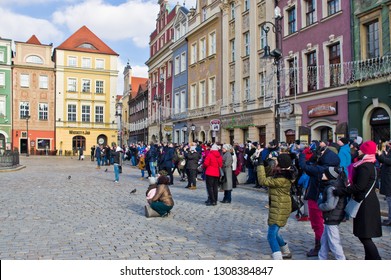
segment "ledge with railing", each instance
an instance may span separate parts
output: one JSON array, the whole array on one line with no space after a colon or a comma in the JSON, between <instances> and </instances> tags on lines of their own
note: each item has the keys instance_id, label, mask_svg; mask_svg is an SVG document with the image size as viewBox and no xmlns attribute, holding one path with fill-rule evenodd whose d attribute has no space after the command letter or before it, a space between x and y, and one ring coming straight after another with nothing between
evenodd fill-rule
<instances>
[{"instance_id":1,"label":"ledge with railing","mask_svg":"<svg viewBox=\"0 0 391 280\"><path fill-rule=\"evenodd\" d=\"M3 154L0 154L0 169L3 169L14 168L18 166L19 166L20 161L19 160L19 152L15 151L6 150Z\"/></svg>"}]
</instances>

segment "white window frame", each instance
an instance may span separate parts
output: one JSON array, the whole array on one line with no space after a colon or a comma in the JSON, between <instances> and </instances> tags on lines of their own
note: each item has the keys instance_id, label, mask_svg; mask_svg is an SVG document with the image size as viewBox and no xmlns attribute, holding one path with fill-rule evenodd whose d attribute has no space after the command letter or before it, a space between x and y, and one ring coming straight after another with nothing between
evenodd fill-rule
<instances>
[{"instance_id":1,"label":"white window frame","mask_svg":"<svg viewBox=\"0 0 391 280\"><path fill-rule=\"evenodd\" d=\"M202 60L206 58L206 38L204 37L200 39L200 43L199 46L200 50L199 55L199 60Z\"/></svg>"},{"instance_id":2,"label":"white window frame","mask_svg":"<svg viewBox=\"0 0 391 280\"><path fill-rule=\"evenodd\" d=\"M91 58L87 57L82 57L82 68L91 68Z\"/></svg>"},{"instance_id":3,"label":"white window frame","mask_svg":"<svg viewBox=\"0 0 391 280\"><path fill-rule=\"evenodd\" d=\"M26 63L39 64L43 64L43 59L40 57L36 55L31 55L26 58Z\"/></svg>"},{"instance_id":4,"label":"white window frame","mask_svg":"<svg viewBox=\"0 0 391 280\"><path fill-rule=\"evenodd\" d=\"M191 46L191 64L196 63L197 61L197 43L193 43Z\"/></svg>"},{"instance_id":5,"label":"white window frame","mask_svg":"<svg viewBox=\"0 0 391 280\"><path fill-rule=\"evenodd\" d=\"M103 123L104 121L104 106L100 106L99 105L95 106L95 122L98 123Z\"/></svg>"},{"instance_id":6,"label":"white window frame","mask_svg":"<svg viewBox=\"0 0 391 280\"><path fill-rule=\"evenodd\" d=\"M83 79L81 80L82 84L82 93L91 93L91 80L89 79Z\"/></svg>"},{"instance_id":7,"label":"white window frame","mask_svg":"<svg viewBox=\"0 0 391 280\"><path fill-rule=\"evenodd\" d=\"M98 69L104 69L104 65L105 63L104 59L98 59L98 57L95 61L95 68Z\"/></svg>"},{"instance_id":8,"label":"white window frame","mask_svg":"<svg viewBox=\"0 0 391 280\"><path fill-rule=\"evenodd\" d=\"M266 71L262 71L264 72L259 73L259 97L264 97L266 94Z\"/></svg>"},{"instance_id":9,"label":"white window frame","mask_svg":"<svg viewBox=\"0 0 391 280\"><path fill-rule=\"evenodd\" d=\"M260 25L260 49L264 49L265 45L266 47L267 41L267 35L265 31L264 31L262 27L265 25L262 25L264 24Z\"/></svg>"},{"instance_id":10,"label":"white window frame","mask_svg":"<svg viewBox=\"0 0 391 280\"><path fill-rule=\"evenodd\" d=\"M235 2L231 2L230 6L230 10L231 20L234 20L236 16L235 11Z\"/></svg>"},{"instance_id":11,"label":"white window frame","mask_svg":"<svg viewBox=\"0 0 391 280\"><path fill-rule=\"evenodd\" d=\"M205 80L199 82L199 105L198 103L199 108L204 108L206 105L206 84Z\"/></svg>"},{"instance_id":12,"label":"white window frame","mask_svg":"<svg viewBox=\"0 0 391 280\"><path fill-rule=\"evenodd\" d=\"M190 105L190 109L195 109L196 107L196 98L197 90L197 86L196 84L192 84L190 90L191 88L190 97L191 95Z\"/></svg>"},{"instance_id":13,"label":"white window frame","mask_svg":"<svg viewBox=\"0 0 391 280\"><path fill-rule=\"evenodd\" d=\"M248 11L249 9L250 4L249 6L249 0L245 0L244 3L243 8L244 6L244 12Z\"/></svg>"},{"instance_id":14,"label":"white window frame","mask_svg":"<svg viewBox=\"0 0 391 280\"><path fill-rule=\"evenodd\" d=\"M243 84L245 96L244 97L245 100L250 101L251 99L250 81L250 79L251 78L247 77L243 79Z\"/></svg>"},{"instance_id":15,"label":"white window frame","mask_svg":"<svg viewBox=\"0 0 391 280\"><path fill-rule=\"evenodd\" d=\"M236 58L235 45L235 39L233 39L230 41L231 53L231 62L235 62Z\"/></svg>"},{"instance_id":16,"label":"white window frame","mask_svg":"<svg viewBox=\"0 0 391 280\"><path fill-rule=\"evenodd\" d=\"M4 89L5 85L5 72L0 72L0 87L3 87Z\"/></svg>"},{"instance_id":17,"label":"white window frame","mask_svg":"<svg viewBox=\"0 0 391 280\"><path fill-rule=\"evenodd\" d=\"M5 117L6 115L6 96L0 96L0 115L1 117Z\"/></svg>"},{"instance_id":18,"label":"white window frame","mask_svg":"<svg viewBox=\"0 0 391 280\"><path fill-rule=\"evenodd\" d=\"M80 106L82 107L82 122L91 122L91 106L89 105L84 105Z\"/></svg>"},{"instance_id":19,"label":"white window frame","mask_svg":"<svg viewBox=\"0 0 391 280\"><path fill-rule=\"evenodd\" d=\"M212 105L216 104L216 77L210 77L208 81L208 105Z\"/></svg>"},{"instance_id":20,"label":"white window frame","mask_svg":"<svg viewBox=\"0 0 391 280\"><path fill-rule=\"evenodd\" d=\"M202 10L202 22L206 21L207 17L207 7L203 7Z\"/></svg>"},{"instance_id":21,"label":"white window frame","mask_svg":"<svg viewBox=\"0 0 391 280\"><path fill-rule=\"evenodd\" d=\"M248 32L244 33L244 41L243 39L244 45L244 56L249 56L250 54L250 34L251 33Z\"/></svg>"},{"instance_id":22,"label":"white window frame","mask_svg":"<svg viewBox=\"0 0 391 280\"><path fill-rule=\"evenodd\" d=\"M77 67L77 57L73 56L68 56L68 66L73 67Z\"/></svg>"},{"instance_id":23,"label":"white window frame","mask_svg":"<svg viewBox=\"0 0 391 280\"><path fill-rule=\"evenodd\" d=\"M181 63L180 71L182 72L186 71L187 67L187 63L186 63L187 61L186 56L186 52L183 52L181 55L180 63Z\"/></svg>"},{"instance_id":24,"label":"white window frame","mask_svg":"<svg viewBox=\"0 0 391 280\"><path fill-rule=\"evenodd\" d=\"M180 72L180 57L179 55L175 57L174 68L174 75L178 75Z\"/></svg>"},{"instance_id":25,"label":"white window frame","mask_svg":"<svg viewBox=\"0 0 391 280\"><path fill-rule=\"evenodd\" d=\"M22 74L24 73L20 74L20 86L23 88L28 88L29 86L29 79L30 81L29 77L30 78L29 74Z\"/></svg>"},{"instance_id":26,"label":"white window frame","mask_svg":"<svg viewBox=\"0 0 391 280\"><path fill-rule=\"evenodd\" d=\"M216 54L216 32L214 31L209 34L209 56L212 55Z\"/></svg>"},{"instance_id":27,"label":"white window frame","mask_svg":"<svg viewBox=\"0 0 391 280\"><path fill-rule=\"evenodd\" d=\"M174 98L175 98L174 103L174 113L177 114L180 112L180 93L178 92L176 92Z\"/></svg>"},{"instance_id":28,"label":"white window frame","mask_svg":"<svg viewBox=\"0 0 391 280\"><path fill-rule=\"evenodd\" d=\"M235 81L234 81L230 83L230 87L231 97L232 98L231 101L233 105L235 103L237 98L236 97L235 85Z\"/></svg>"},{"instance_id":29,"label":"white window frame","mask_svg":"<svg viewBox=\"0 0 391 280\"><path fill-rule=\"evenodd\" d=\"M95 83L95 93L99 94L103 94L104 92L104 81L102 80L96 80ZM102 85L98 85L98 83L102 83Z\"/></svg>"},{"instance_id":30,"label":"white window frame","mask_svg":"<svg viewBox=\"0 0 391 280\"><path fill-rule=\"evenodd\" d=\"M30 115L30 111L29 102L27 101L21 101L19 105L19 109L20 113L19 115L20 119L25 119L25 117Z\"/></svg>"},{"instance_id":31,"label":"white window frame","mask_svg":"<svg viewBox=\"0 0 391 280\"><path fill-rule=\"evenodd\" d=\"M39 88L42 89L48 89L48 76L46 75L40 75L39 78Z\"/></svg>"},{"instance_id":32,"label":"white window frame","mask_svg":"<svg viewBox=\"0 0 391 280\"><path fill-rule=\"evenodd\" d=\"M68 77L67 82L67 92L77 92L77 80L76 78L72 78ZM74 86L74 91L73 89Z\"/></svg>"},{"instance_id":33,"label":"white window frame","mask_svg":"<svg viewBox=\"0 0 391 280\"><path fill-rule=\"evenodd\" d=\"M68 104L67 107L67 120L70 122L76 122L77 120L77 105L75 104Z\"/></svg>"},{"instance_id":34,"label":"white window frame","mask_svg":"<svg viewBox=\"0 0 391 280\"><path fill-rule=\"evenodd\" d=\"M48 103L39 103L38 106L38 119L41 120L48 120L48 113L49 109L48 107Z\"/></svg>"},{"instance_id":35,"label":"white window frame","mask_svg":"<svg viewBox=\"0 0 391 280\"><path fill-rule=\"evenodd\" d=\"M0 60L1 62L5 62L5 52L1 50L0 51Z\"/></svg>"},{"instance_id":36,"label":"white window frame","mask_svg":"<svg viewBox=\"0 0 391 280\"><path fill-rule=\"evenodd\" d=\"M187 99L186 100L187 94L186 96L186 91L184 90L185 91L181 91L181 95L180 99L181 97L180 104L181 102L180 107L180 112L185 112L187 109L186 103Z\"/></svg>"}]
</instances>

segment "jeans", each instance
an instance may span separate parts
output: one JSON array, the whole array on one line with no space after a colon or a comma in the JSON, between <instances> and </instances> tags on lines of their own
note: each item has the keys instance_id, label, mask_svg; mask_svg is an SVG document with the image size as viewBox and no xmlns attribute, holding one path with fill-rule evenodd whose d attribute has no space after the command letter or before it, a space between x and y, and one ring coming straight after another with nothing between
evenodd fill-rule
<instances>
[{"instance_id":1,"label":"jeans","mask_svg":"<svg viewBox=\"0 0 391 280\"><path fill-rule=\"evenodd\" d=\"M280 247L285 245L286 244L279 232L280 227L278 225L274 224L273 225L269 225L267 237L270 247L273 253L280 251L281 251Z\"/></svg>"},{"instance_id":2,"label":"jeans","mask_svg":"<svg viewBox=\"0 0 391 280\"><path fill-rule=\"evenodd\" d=\"M143 168L141 171L141 175L144 179L145 171Z\"/></svg>"},{"instance_id":3,"label":"jeans","mask_svg":"<svg viewBox=\"0 0 391 280\"><path fill-rule=\"evenodd\" d=\"M115 181L119 181L119 165L118 163L114 163L114 169L115 177Z\"/></svg>"},{"instance_id":4,"label":"jeans","mask_svg":"<svg viewBox=\"0 0 391 280\"><path fill-rule=\"evenodd\" d=\"M156 177L156 168L154 164L154 161L150 161L149 164L150 169L151 173L152 178L153 177Z\"/></svg>"},{"instance_id":5,"label":"jeans","mask_svg":"<svg viewBox=\"0 0 391 280\"><path fill-rule=\"evenodd\" d=\"M95 159L97 159L97 166L100 167L101 165L101 157L99 156Z\"/></svg>"},{"instance_id":6,"label":"jeans","mask_svg":"<svg viewBox=\"0 0 391 280\"><path fill-rule=\"evenodd\" d=\"M251 183L255 183L255 174L254 169L250 167L249 169L248 167L248 179L246 183L251 184Z\"/></svg>"},{"instance_id":7,"label":"jeans","mask_svg":"<svg viewBox=\"0 0 391 280\"><path fill-rule=\"evenodd\" d=\"M132 166L136 166L136 159L134 155L132 155L131 158Z\"/></svg>"},{"instance_id":8,"label":"jeans","mask_svg":"<svg viewBox=\"0 0 391 280\"><path fill-rule=\"evenodd\" d=\"M155 201L150 204L151 208L160 214L160 216L162 216L167 213L169 213L173 206L168 206L163 203L164 202L159 201Z\"/></svg>"},{"instance_id":9,"label":"jeans","mask_svg":"<svg viewBox=\"0 0 391 280\"><path fill-rule=\"evenodd\" d=\"M328 252L330 251L333 253L336 260L346 260L341 243L339 229L338 225L325 225L323 234L321 238L321 247L319 251L318 256L320 260L327 260L328 258Z\"/></svg>"},{"instance_id":10,"label":"jeans","mask_svg":"<svg viewBox=\"0 0 391 280\"><path fill-rule=\"evenodd\" d=\"M225 190L224 192L224 196L223 201L231 202L232 192L232 190Z\"/></svg>"}]
</instances>

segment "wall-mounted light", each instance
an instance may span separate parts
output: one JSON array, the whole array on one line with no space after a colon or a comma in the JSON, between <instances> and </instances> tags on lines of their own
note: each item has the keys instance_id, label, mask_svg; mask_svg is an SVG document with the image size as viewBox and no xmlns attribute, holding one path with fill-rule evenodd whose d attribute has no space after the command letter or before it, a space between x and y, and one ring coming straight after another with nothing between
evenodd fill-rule
<instances>
[{"instance_id":1,"label":"wall-mounted light","mask_svg":"<svg viewBox=\"0 0 391 280\"><path fill-rule=\"evenodd\" d=\"M19 135L17 130L16 133L16 137L20 136Z\"/></svg>"}]
</instances>

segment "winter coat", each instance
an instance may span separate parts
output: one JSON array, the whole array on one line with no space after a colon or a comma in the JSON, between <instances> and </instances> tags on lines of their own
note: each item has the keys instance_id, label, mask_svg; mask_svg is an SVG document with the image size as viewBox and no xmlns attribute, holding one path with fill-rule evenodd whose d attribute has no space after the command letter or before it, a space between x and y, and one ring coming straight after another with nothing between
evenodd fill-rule
<instances>
[{"instance_id":1,"label":"winter coat","mask_svg":"<svg viewBox=\"0 0 391 280\"><path fill-rule=\"evenodd\" d=\"M153 162L157 161L158 157L158 151L155 145L151 145L150 150L148 152L148 157L147 155L146 159L148 162Z\"/></svg>"},{"instance_id":2,"label":"winter coat","mask_svg":"<svg viewBox=\"0 0 391 280\"><path fill-rule=\"evenodd\" d=\"M228 151L224 153L223 158L223 165L224 175L226 179L225 180L222 187L224 191L225 190L231 190L233 189L232 172L232 167L233 159L231 153Z\"/></svg>"},{"instance_id":3,"label":"winter coat","mask_svg":"<svg viewBox=\"0 0 391 280\"><path fill-rule=\"evenodd\" d=\"M163 154L163 159L162 166L166 167L167 168L173 168L173 160L175 151L173 147L168 147L165 151L164 156Z\"/></svg>"},{"instance_id":4,"label":"winter coat","mask_svg":"<svg viewBox=\"0 0 391 280\"><path fill-rule=\"evenodd\" d=\"M351 163L352 160L351 156L349 143L345 145L341 146L338 153L338 157L340 158L340 166L343 167L346 175L348 178L348 172L347 168Z\"/></svg>"},{"instance_id":5,"label":"winter coat","mask_svg":"<svg viewBox=\"0 0 391 280\"><path fill-rule=\"evenodd\" d=\"M152 199L152 203L153 202L159 201L162 202L167 206L173 206L174 204L170 190L168 186L163 184L159 184L157 187L156 193Z\"/></svg>"},{"instance_id":6,"label":"winter coat","mask_svg":"<svg viewBox=\"0 0 391 280\"><path fill-rule=\"evenodd\" d=\"M200 153L199 153L195 151L191 151L185 154L187 155L185 156L186 160L186 169L192 170L196 170L199 165L198 163L201 157Z\"/></svg>"},{"instance_id":7,"label":"winter coat","mask_svg":"<svg viewBox=\"0 0 391 280\"><path fill-rule=\"evenodd\" d=\"M371 191L365 199L364 198L366 194L369 190L376 179L375 172L375 167L373 163L367 162L356 167L355 176L353 179L353 184L349 185L344 191L348 194L352 194L352 198L359 202L363 200L356 217L353 220L353 234L359 238L373 238L382 236L380 209L380 206L376 191L374 186Z\"/></svg>"},{"instance_id":8,"label":"winter coat","mask_svg":"<svg viewBox=\"0 0 391 280\"><path fill-rule=\"evenodd\" d=\"M205 170L205 175L215 177L220 177L220 169L222 166L223 162L222 157L219 151L213 150L211 150L207 157L206 157L204 161L203 166Z\"/></svg>"},{"instance_id":9,"label":"winter coat","mask_svg":"<svg viewBox=\"0 0 391 280\"><path fill-rule=\"evenodd\" d=\"M276 224L280 227L285 226L289 217L291 213L291 204L290 189L293 181L288 179L284 177L266 177L265 168L262 164L257 167L257 174L258 182L263 186L269 187L269 209L268 226Z\"/></svg>"},{"instance_id":10,"label":"winter coat","mask_svg":"<svg viewBox=\"0 0 391 280\"><path fill-rule=\"evenodd\" d=\"M384 152L379 156L376 157L378 161L382 164L381 167L381 173L380 177L381 179L380 190L380 194L387 196L391 196L391 151L387 154Z\"/></svg>"},{"instance_id":11,"label":"winter coat","mask_svg":"<svg viewBox=\"0 0 391 280\"><path fill-rule=\"evenodd\" d=\"M329 149L326 149L321 157L319 157L317 164L308 164L306 161L305 154L300 152L299 159L299 164L300 168L310 176L309 184L305 195L304 199L308 200L310 199L316 201L318 200L319 192L319 186L321 179L323 173L325 169L331 166L335 166L335 167L339 166L340 162L339 156Z\"/></svg>"},{"instance_id":12,"label":"winter coat","mask_svg":"<svg viewBox=\"0 0 391 280\"><path fill-rule=\"evenodd\" d=\"M346 202L345 197L341 196L335 196L332 191L335 189L344 187L343 181L339 180L330 180L328 181L322 181L321 186L323 190L322 195L322 199L318 203L318 207L323 213L324 224L329 225L339 225L345 216L345 210Z\"/></svg>"}]
</instances>

